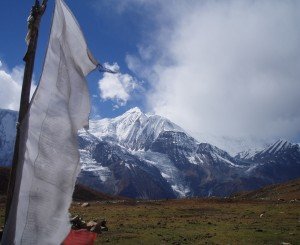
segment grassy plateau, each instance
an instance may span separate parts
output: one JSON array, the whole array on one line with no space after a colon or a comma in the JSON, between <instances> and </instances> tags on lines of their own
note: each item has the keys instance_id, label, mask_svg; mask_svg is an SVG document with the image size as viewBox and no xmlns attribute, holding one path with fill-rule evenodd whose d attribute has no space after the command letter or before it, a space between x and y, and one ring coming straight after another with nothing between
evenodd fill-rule
<instances>
[{"instance_id":1,"label":"grassy plateau","mask_svg":"<svg viewBox=\"0 0 300 245\"><path fill-rule=\"evenodd\" d=\"M78 215L86 221L102 219L106 219L108 230L97 236L96 244L152 244L251 244L272 244L293 245L300 244L300 204L299 200L300 180L283 185L276 185L253 192L239 195L234 198L201 198L149 201L125 200L115 199L110 201L106 199L91 201L87 208L80 205L87 200L79 200L89 192L89 199L93 193L86 189L77 191L78 201L72 203L70 210L71 216ZM4 222L4 212L5 206L4 202L0 202L0 227Z\"/></svg>"},{"instance_id":2,"label":"grassy plateau","mask_svg":"<svg viewBox=\"0 0 300 245\"><path fill-rule=\"evenodd\" d=\"M96 244L110 243L111 244L280 244L285 243L296 244L300 244L300 203L255 201L238 201L227 199L192 199L188 200L176 200L120 203L92 203L90 207L82 208L77 204L72 205L70 210L72 214L78 214L86 220L101 218L106 218L109 231L101 234L98 238Z\"/></svg>"},{"instance_id":3,"label":"grassy plateau","mask_svg":"<svg viewBox=\"0 0 300 245\"><path fill-rule=\"evenodd\" d=\"M289 244L300 244L300 205L297 201L292 203L282 201L278 202L262 201L248 201L228 199L186 199L184 200L148 201L137 202L133 201L129 202L112 201L94 202L88 207L82 207L77 203L72 204L70 211L73 214L79 214L84 220L88 221L93 219L106 218L109 231L105 232L98 236L96 244L101 244L105 243L114 244ZM1 224L3 224L4 214L4 205L1 204L0 212Z\"/></svg>"}]
</instances>

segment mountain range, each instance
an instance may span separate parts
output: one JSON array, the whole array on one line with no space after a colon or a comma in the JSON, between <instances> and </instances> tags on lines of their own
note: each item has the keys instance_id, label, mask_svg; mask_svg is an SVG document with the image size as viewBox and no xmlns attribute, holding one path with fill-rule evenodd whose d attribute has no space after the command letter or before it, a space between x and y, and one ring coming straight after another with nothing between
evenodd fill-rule
<instances>
[{"instance_id":1,"label":"mountain range","mask_svg":"<svg viewBox=\"0 0 300 245\"><path fill-rule=\"evenodd\" d=\"M198 141L183 129L166 118L151 114L145 114L138 108L134 108L117 117L109 119L91 120L89 130L80 130L78 134L78 140L82 166L81 172L78 178L78 182L96 190L113 195L127 196L133 198L151 199L174 198L197 196L228 196L237 192L257 189L270 184L275 184L300 177L300 148L298 144L294 144L284 140L280 140L261 150L242 152L234 156L211 144ZM5 110L0 110L0 145L1 149L0 162L4 165L9 165L11 158L14 131L11 125L15 126L16 112Z\"/></svg>"}]
</instances>

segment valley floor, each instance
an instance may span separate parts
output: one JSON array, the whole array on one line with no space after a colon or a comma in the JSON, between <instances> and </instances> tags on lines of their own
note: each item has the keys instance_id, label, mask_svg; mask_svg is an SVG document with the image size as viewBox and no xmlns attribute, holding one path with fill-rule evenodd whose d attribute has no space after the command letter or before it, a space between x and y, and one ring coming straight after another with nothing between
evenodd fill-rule
<instances>
[{"instance_id":1,"label":"valley floor","mask_svg":"<svg viewBox=\"0 0 300 245\"><path fill-rule=\"evenodd\" d=\"M149 201L134 202L134 201L125 202L115 201L94 202L88 207L81 207L78 203L74 203L70 210L71 213L80 215L84 220L88 221L93 219L106 218L109 231L102 233L97 239L96 245L105 243L114 244L284 244L283 242L290 244L300 244L300 203L297 201L293 202L285 201L251 201L228 199L185 199L183 200ZM4 210L4 205L0 203L0 227L3 222Z\"/></svg>"}]
</instances>

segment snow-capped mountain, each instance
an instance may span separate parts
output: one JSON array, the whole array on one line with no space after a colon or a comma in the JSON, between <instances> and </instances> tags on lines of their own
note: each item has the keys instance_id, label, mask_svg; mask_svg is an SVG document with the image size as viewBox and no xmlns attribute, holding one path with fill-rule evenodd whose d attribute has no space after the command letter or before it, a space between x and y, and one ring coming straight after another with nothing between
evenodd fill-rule
<instances>
[{"instance_id":1,"label":"snow-capped mountain","mask_svg":"<svg viewBox=\"0 0 300 245\"><path fill-rule=\"evenodd\" d=\"M286 140L281 139L261 150L256 152L253 156L249 156L248 159L255 160L261 160L266 161L269 157L278 156L278 157L285 154L286 155L294 155L291 153L298 153L300 152L300 148L298 144L294 144L289 142Z\"/></svg>"},{"instance_id":2,"label":"snow-capped mountain","mask_svg":"<svg viewBox=\"0 0 300 245\"><path fill-rule=\"evenodd\" d=\"M79 180L92 187L109 192L111 194L126 195L131 197L150 198L196 196L205 196L214 195L225 196L237 191L254 189L268 184L286 180L300 176L300 172L296 171L299 167L300 154L295 155L290 165L280 158L277 153L283 154L283 150L279 150L279 145L287 148L288 144L279 143L276 151L265 149L239 154L235 157L230 156L227 152L207 143L200 143L178 126L166 119L157 115L149 115L142 113L140 109L133 108L122 115L112 119L104 119L91 122L89 131L80 131L79 136L81 143L81 152L83 167ZM269 166L267 162L253 157L262 152L269 152L273 158L281 159L276 166L287 166L287 173L269 176L274 166ZM270 168L267 172L265 168Z\"/></svg>"},{"instance_id":3,"label":"snow-capped mountain","mask_svg":"<svg viewBox=\"0 0 300 245\"><path fill-rule=\"evenodd\" d=\"M90 121L90 127L89 132L93 135L102 140L117 143L129 149L135 150L148 149L153 141L158 137L161 132L166 131L175 131L184 132L184 130L167 119L156 115L149 115L142 113L139 108L136 107L129 110L121 116L111 119L94 120Z\"/></svg>"},{"instance_id":4,"label":"snow-capped mountain","mask_svg":"<svg viewBox=\"0 0 300 245\"><path fill-rule=\"evenodd\" d=\"M248 175L262 176L270 181L274 183L279 182L285 181L287 179L293 179L299 177L300 173L300 148L299 144L295 144L291 143L286 140L281 139L261 150L256 151L251 154L246 155L246 156L240 159L251 164L251 168L247 170Z\"/></svg>"},{"instance_id":5,"label":"snow-capped mountain","mask_svg":"<svg viewBox=\"0 0 300 245\"><path fill-rule=\"evenodd\" d=\"M81 130L78 135L79 149L81 156L82 168L78 181L90 187L106 193L137 198L149 198L153 199L193 196L227 196L238 191L255 189L266 185L286 181L300 176L300 145L281 140L263 149L240 153L235 157L213 145L199 142L181 128L167 119L157 115L144 114L139 108L134 108L118 117L109 119L91 120L89 131Z\"/></svg>"},{"instance_id":6,"label":"snow-capped mountain","mask_svg":"<svg viewBox=\"0 0 300 245\"><path fill-rule=\"evenodd\" d=\"M0 166L5 166L10 165L12 161L12 157L14 146L14 142L16 131L17 112L9 110L0 109Z\"/></svg>"},{"instance_id":7,"label":"snow-capped mountain","mask_svg":"<svg viewBox=\"0 0 300 245\"><path fill-rule=\"evenodd\" d=\"M198 195L208 195L213 193L210 187L200 188L200 186L214 184L216 179L223 180L232 179L231 175L237 174L246 167L241 165L227 153L216 147L206 143L199 143L192 137L186 134L184 130L167 119L156 115L143 114L139 108L133 108L117 118L91 121L90 128L87 132L82 129L79 133L80 149L83 165L79 180L85 184L101 190L105 190L112 194L125 195L132 197L146 198L179 197ZM146 184L151 183L151 189L144 190Z\"/></svg>"}]
</instances>

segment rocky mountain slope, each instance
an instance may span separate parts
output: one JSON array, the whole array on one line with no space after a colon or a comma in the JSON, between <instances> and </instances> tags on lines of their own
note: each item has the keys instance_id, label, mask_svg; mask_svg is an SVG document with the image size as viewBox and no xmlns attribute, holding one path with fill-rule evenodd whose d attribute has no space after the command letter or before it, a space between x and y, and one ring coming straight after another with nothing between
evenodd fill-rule
<instances>
[{"instance_id":1,"label":"rocky mountain slope","mask_svg":"<svg viewBox=\"0 0 300 245\"><path fill-rule=\"evenodd\" d=\"M253 190L266 185L280 182L299 177L300 173L300 156L299 145L288 143L284 144L276 142L275 144L283 145L285 150L270 151L273 145L254 154L252 158L240 154L235 157L230 156L227 152L207 143L199 143L182 129L165 118L155 115L149 115L142 113L137 107L116 118L91 121L91 127L89 131L80 131L79 137L82 160L83 165L79 180L92 187L113 194L142 198L167 198L193 196L226 196L242 190ZM269 157L263 156L262 152L269 152Z\"/></svg>"},{"instance_id":2,"label":"rocky mountain slope","mask_svg":"<svg viewBox=\"0 0 300 245\"><path fill-rule=\"evenodd\" d=\"M246 172L248 175L260 177L272 184L285 181L291 179L299 178L300 172L300 149L299 144L294 144L289 142L285 140L279 140L264 149L255 152L246 156L242 157L238 156L237 158L249 164L250 168Z\"/></svg>"},{"instance_id":3,"label":"rocky mountain slope","mask_svg":"<svg viewBox=\"0 0 300 245\"><path fill-rule=\"evenodd\" d=\"M294 180L279 184L271 185L269 185L263 188L253 191L238 193L233 197L237 198L244 199L250 200L248 199L270 200L279 201L300 202L300 180L299 178Z\"/></svg>"},{"instance_id":4,"label":"rocky mountain slope","mask_svg":"<svg viewBox=\"0 0 300 245\"><path fill-rule=\"evenodd\" d=\"M78 135L79 147L81 156L82 168L78 181L91 188L113 195L127 196L132 198L155 199L194 196L227 196L239 191L250 190L300 177L300 148L298 144L294 144L281 140L264 149L253 152L244 152L232 157L226 152L210 144L199 142L181 128L167 119L157 115L144 114L139 108L133 108L122 115L111 119L91 120L89 131L81 130Z\"/></svg>"}]
</instances>

